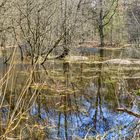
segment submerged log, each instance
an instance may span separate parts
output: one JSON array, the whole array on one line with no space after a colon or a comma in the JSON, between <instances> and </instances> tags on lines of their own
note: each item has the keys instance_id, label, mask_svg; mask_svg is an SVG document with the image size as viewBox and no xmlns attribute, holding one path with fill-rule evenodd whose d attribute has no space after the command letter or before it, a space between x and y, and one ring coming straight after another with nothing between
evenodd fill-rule
<instances>
[{"instance_id":1,"label":"submerged log","mask_svg":"<svg viewBox=\"0 0 140 140\"><path fill-rule=\"evenodd\" d=\"M123 65L129 65L133 64L140 65L140 60L138 59L112 59L104 61L105 64L117 64L120 65L118 64Z\"/></svg>"},{"instance_id":2,"label":"submerged log","mask_svg":"<svg viewBox=\"0 0 140 140\"><path fill-rule=\"evenodd\" d=\"M135 112L133 112L125 108L118 108L117 111L125 112L129 114L129 115L136 116L134 117L140 118L140 114L139 114Z\"/></svg>"},{"instance_id":3,"label":"submerged log","mask_svg":"<svg viewBox=\"0 0 140 140\"><path fill-rule=\"evenodd\" d=\"M64 60L71 61L83 61L88 60L88 57L84 56L67 56L67 58L66 56Z\"/></svg>"}]
</instances>

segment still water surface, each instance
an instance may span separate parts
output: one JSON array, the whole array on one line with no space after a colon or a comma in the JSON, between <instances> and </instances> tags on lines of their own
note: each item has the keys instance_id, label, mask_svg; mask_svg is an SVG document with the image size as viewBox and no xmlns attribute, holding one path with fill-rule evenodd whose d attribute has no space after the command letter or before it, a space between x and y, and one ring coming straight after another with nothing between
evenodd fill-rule
<instances>
[{"instance_id":1,"label":"still water surface","mask_svg":"<svg viewBox=\"0 0 140 140\"><path fill-rule=\"evenodd\" d=\"M117 108L121 107L130 109L130 110L135 112L140 113L140 101L139 96L136 96L136 92L140 90L139 89L140 80L138 76L140 76L140 70L139 66L130 66L110 65L99 63L94 63L94 61L88 61L68 62L62 60L58 61L49 60L45 63L44 67L37 64L34 68L27 63L15 63L11 66L8 64L1 64L0 71L1 79L7 73L10 67L12 67L10 71L7 75L8 79L6 83L2 87L1 92L5 91L6 95L4 104L7 104L8 94L11 95L11 100L13 108L17 105L17 101L20 95L23 91L25 85L27 84L26 94L22 98L27 99L23 101L23 106L19 104L19 110L20 107L25 108L28 114L32 124L38 124L43 126L46 134L46 138L51 140L60 139L65 139L69 140L78 138L85 138L102 136L104 140L116 140L125 138L129 138L133 137L140 128L137 126L138 118L135 117L122 112L118 112ZM8 120L8 116L6 115L12 108L3 107L1 110L2 114L2 118L4 123ZM135 74L138 78L133 78Z\"/></svg>"}]
</instances>

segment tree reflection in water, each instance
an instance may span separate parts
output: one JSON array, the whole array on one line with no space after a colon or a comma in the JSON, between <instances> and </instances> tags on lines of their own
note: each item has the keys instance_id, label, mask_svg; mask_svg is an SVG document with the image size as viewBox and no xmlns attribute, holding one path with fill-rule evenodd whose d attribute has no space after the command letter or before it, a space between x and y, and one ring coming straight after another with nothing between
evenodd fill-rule
<instances>
[{"instance_id":1,"label":"tree reflection in water","mask_svg":"<svg viewBox=\"0 0 140 140\"><path fill-rule=\"evenodd\" d=\"M25 123L28 123L32 125L40 125L45 129L41 130L46 134L47 139L58 139L58 138L67 140L72 139L73 135L83 138L90 136L102 135L106 134L105 139L112 139L110 138L118 139L124 135L133 134L133 130L131 134L129 131L135 128L135 122L137 122L136 118L125 113L121 113L114 111L118 106L118 100L121 96L121 92L119 90L119 94L115 95L115 91L116 84L109 86L105 82L106 79L102 63L98 65L98 71L93 71L91 72L87 71L95 67L93 66L86 66L88 65L83 63L77 64L72 64L68 62L63 61L63 64L61 60L60 64L48 64L49 66L44 66L43 69L38 66L31 68L32 73L30 72L32 80L24 96L24 101L21 107L16 109L17 111L24 112L29 110L30 115L29 120ZM28 78L28 73L26 77L21 77L25 80L20 81L21 75L17 76L14 83L16 83L19 85L23 85ZM12 93L20 93L22 89L22 86L17 86ZM6 101L10 101L8 97L8 90L7 88L6 98L7 97ZM13 101L12 108L10 109L15 108L16 102ZM41 84L37 88L32 84ZM58 68L61 68L61 70L58 74ZM124 104L124 102L120 100L120 104ZM20 125L22 126L25 122L24 121ZM36 132L35 128L31 129ZM52 77L52 73L56 75ZM137 110L140 111L136 105ZM29 131L26 127L27 133ZM15 95L13 94L15 99L16 99ZM30 136L31 131L28 135ZM54 65L56 66L54 69ZM28 127L30 126L26 124ZM114 88L111 87L114 86ZM112 90L109 89L112 88Z\"/></svg>"}]
</instances>

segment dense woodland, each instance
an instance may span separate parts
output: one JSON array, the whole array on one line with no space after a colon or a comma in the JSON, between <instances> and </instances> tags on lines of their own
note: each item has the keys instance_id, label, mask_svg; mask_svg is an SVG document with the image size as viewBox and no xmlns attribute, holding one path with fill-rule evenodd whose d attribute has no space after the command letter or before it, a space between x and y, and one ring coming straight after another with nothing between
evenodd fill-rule
<instances>
[{"instance_id":1,"label":"dense woodland","mask_svg":"<svg viewBox=\"0 0 140 140\"><path fill-rule=\"evenodd\" d=\"M140 138L140 61L140 0L0 0L0 140L77 140L115 140L128 139L139 140Z\"/></svg>"},{"instance_id":2,"label":"dense woodland","mask_svg":"<svg viewBox=\"0 0 140 140\"><path fill-rule=\"evenodd\" d=\"M44 61L53 52L55 48L66 55L69 54L69 50L81 44L85 44L89 43L91 47L111 47L126 46L130 44L139 44L139 30L140 14L139 16L140 8L140 4L138 0L127 0L129 1L121 0L74 0L76 1L68 0L63 1L59 0L53 1L46 0L34 1L36 0L20 1L5 0L1 2L0 8L1 18L0 24L1 23L0 29L1 33L1 47L13 46L14 45L18 46L22 52L28 53L32 58L44 55Z\"/></svg>"}]
</instances>

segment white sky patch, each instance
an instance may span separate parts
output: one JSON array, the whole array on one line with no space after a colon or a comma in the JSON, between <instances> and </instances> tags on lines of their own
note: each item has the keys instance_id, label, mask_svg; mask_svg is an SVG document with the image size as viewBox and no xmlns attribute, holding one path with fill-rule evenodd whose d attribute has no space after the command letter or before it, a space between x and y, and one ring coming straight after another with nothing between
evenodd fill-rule
<instances>
[{"instance_id":1,"label":"white sky patch","mask_svg":"<svg viewBox=\"0 0 140 140\"><path fill-rule=\"evenodd\" d=\"M91 7L95 9L97 5L97 0L92 0L91 5Z\"/></svg>"}]
</instances>

